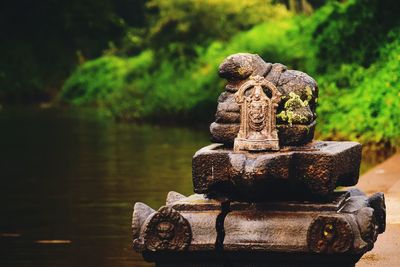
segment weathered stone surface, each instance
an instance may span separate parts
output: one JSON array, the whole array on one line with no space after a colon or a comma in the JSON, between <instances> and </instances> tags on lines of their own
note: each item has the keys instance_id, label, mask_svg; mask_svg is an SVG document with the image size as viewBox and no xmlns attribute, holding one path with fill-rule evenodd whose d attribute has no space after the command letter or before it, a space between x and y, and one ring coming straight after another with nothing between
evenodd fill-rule
<instances>
[{"instance_id":1,"label":"weathered stone surface","mask_svg":"<svg viewBox=\"0 0 400 267\"><path fill-rule=\"evenodd\" d=\"M311 142L313 140L316 123L316 121L312 121L309 125L291 125L279 124L277 125L279 141L282 146L299 146L303 144Z\"/></svg>"},{"instance_id":2,"label":"weathered stone surface","mask_svg":"<svg viewBox=\"0 0 400 267\"><path fill-rule=\"evenodd\" d=\"M224 249L230 251L276 251L284 251L288 253L307 251L307 230L314 218L316 214L295 212L291 213L278 213L272 214L267 212L253 211L231 211L225 219L225 232Z\"/></svg>"},{"instance_id":3,"label":"weathered stone surface","mask_svg":"<svg viewBox=\"0 0 400 267\"><path fill-rule=\"evenodd\" d=\"M235 100L234 98L234 94L227 92L224 93L226 94L221 94L220 99L223 99L223 101L219 102L217 107L217 111L215 116L216 118L216 122L221 123L240 123L240 108L238 104Z\"/></svg>"},{"instance_id":4,"label":"weathered stone surface","mask_svg":"<svg viewBox=\"0 0 400 267\"><path fill-rule=\"evenodd\" d=\"M352 248L354 240L354 234L352 228L350 224L345 217L339 216L332 216L320 215L312 221L308 229L307 234L307 241L309 249L314 252L319 253L341 253L348 252Z\"/></svg>"},{"instance_id":5,"label":"weathered stone surface","mask_svg":"<svg viewBox=\"0 0 400 267\"><path fill-rule=\"evenodd\" d=\"M144 227L142 236L144 248L143 249L151 251L182 251L187 249L191 243L192 239L192 231L189 222L179 213L175 210L167 206L165 206L149 216Z\"/></svg>"},{"instance_id":6,"label":"weathered stone surface","mask_svg":"<svg viewBox=\"0 0 400 267\"><path fill-rule=\"evenodd\" d=\"M234 152L220 144L214 144L201 149L194 155L192 165L194 189L195 193L202 193L222 195L232 199L253 200L281 198L303 198L309 196L326 196L334 190L336 186L344 186L355 185L358 181L361 156L361 145L354 142L324 142L318 141L298 149L294 147L288 147L277 152L250 153L246 152Z\"/></svg>"},{"instance_id":7,"label":"weathered stone surface","mask_svg":"<svg viewBox=\"0 0 400 267\"><path fill-rule=\"evenodd\" d=\"M140 202L136 202L134 206L134 209L132 217L132 235L134 239L138 238L141 230L141 228L145 221L149 216L151 214L155 212L155 210L154 210L145 204Z\"/></svg>"},{"instance_id":8,"label":"weathered stone surface","mask_svg":"<svg viewBox=\"0 0 400 267\"><path fill-rule=\"evenodd\" d=\"M319 212L335 212L339 210L345 206L344 204L350 199L351 194L347 191L334 191L326 198L322 200L314 201L289 200L281 201L275 201L271 200L266 202L248 202L230 201L230 210L240 211L245 210L259 210L263 211L272 210L277 210L287 212Z\"/></svg>"},{"instance_id":9,"label":"weathered stone surface","mask_svg":"<svg viewBox=\"0 0 400 267\"><path fill-rule=\"evenodd\" d=\"M189 251L214 250L216 249L216 243L218 239L218 229L216 228L217 222L222 210L222 201L207 198L203 195L196 194L180 200L172 204L171 207L179 212L183 217L187 219L192 227L192 242L189 248Z\"/></svg>"},{"instance_id":10,"label":"weathered stone surface","mask_svg":"<svg viewBox=\"0 0 400 267\"><path fill-rule=\"evenodd\" d=\"M212 142L219 143L229 144L229 146L233 146L233 142L236 137L238 133L240 128L240 124L236 123L229 123L231 124L225 123L221 124L216 122L212 122L210 126L211 140Z\"/></svg>"},{"instance_id":11,"label":"weathered stone surface","mask_svg":"<svg viewBox=\"0 0 400 267\"><path fill-rule=\"evenodd\" d=\"M218 124L212 124L210 128L212 142L221 142L231 146L239 131L240 117L240 111L239 106L234 99L234 95L245 82L258 75L273 83L281 94L281 100L277 109L276 115L280 145L300 145L308 143L313 139L316 116L315 112L318 95L318 86L314 79L302 72L294 70L288 70L286 66L278 63L274 64L264 62L258 55L243 53L231 55L222 62L219 68L219 73L221 77L227 79L228 83L225 87L225 91L219 96L215 122Z\"/></svg>"},{"instance_id":12,"label":"weathered stone surface","mask_svg":"<svg viewBox=\"0 0 400 267\"><path fill-rule=\"evenodd\" d=\"M297 95L302 99L309 99L308 102L311 111L315 113L316 106L316 102L318 97L318 88L317 84L315 80L305 73L300 71L294 70L286 70L288 71L283 71L279 77L277 84L278 89L288 98L291 92L293 92ZM310 89L312 97L310 97L310 93Z\"/></svg>"},{"instance_id":13,"label":"weathered stone surface","mask_svg":"<svg viewBox=\"0 0 400 267\"><path fill-rule=\"evenodd\" d=\"M184 196L184 195L174 191L170 191L167 196L166 203L167 206L169 206L178 201L186 198L186 196Z\"/></svg>"},{"instance_id":14,"label":"weathered stone surface","mask_svg":"<svg viewBox=\"0 0 400 267\"><path fill-rule=\"evenodd\" d=\"M270 71L272 67L272 63L265 63L262 58L255 54L243 53L238 53L227 57L221 64L219 67L219 73L220 77L227 79L229 81L235 81L242 80L247 78L251 75L259 75L264 76Z\"/></svg>"},{"instance_id":15,"label":"weathered stone surface","mask_svg":"<svg viewBox=\"0 0 400 267\"><path fill-rule=\"evenodd\" d=\"M206 211L215 210L219 211L221 208L221 203L226 200L219 200L211 198L207 198L205 195L201 194L194 194L190 196L180 199L179 200L174 202L169 205L170 206L174 209L180 211Z\"/></svg>"},{"instance_id":16,"label":"weathered stone surface","mask_svg":"<svg viewBox=\"0 0 400 267\"><path fill-rule=\"evenodd\" d=\"M377 214L386 214L381 204L374 208L370 204L376 202L377 196L367 197L354 192L334 192L330 199L324 202L302 201L284 201L251 203L243 202L226 202L228 207L223 208L222 201L209 199L202 195L193 195L186 198L182 198L169 206L161 209L163 214L171 214L177 218L186 218L177 220L181 225L190 224L192 239L186 249L177 249L168 245L151 246L145 245L141 251L146 260L156 262L158 266L222 266L233 262L238 265L232 266L298 266L329 266L328 263L335 263L339 266L352 266L364 253L372 248L377 236L378 223ZM166 221L170 221L169 217L154 222L155 215L151 214L143 223L142 229L147 229ZM154 232L148 236L144 230L137 239L144 244L153 238ZM218 221L222 223L219 230ZM219 241L222 247L218 248Z\"/></svg>"},{"instance_id":17,"label":"weathered stone surface","mask_svg":"<svg viewBox=\"0 0 400 267\"><path fill-rule=\"evenodd\" d=\"M134 239L133 246L135 250L139 252L154 251L162 252L171 251L193 251L214 250L217 237L217 229L216 231L217 218L221 212L221 201L205 198L204 195L193 195L186 197L176 192L170 192L167 197L166 203L167 205L155 211L141 203L136 203L134 208L132 229Z\"/></svg>"},{"instance_id":18,"label":"weathered stone surface","mask_svg":"<svg viewBox=\"0 0 400 267\"><path fill-rule=\"evenodd\" d=\"M368 205L374 209L374 215L377 222L378 228L378 233L383 233L386 229L386 211L385 198L383 192L379 192L374 194L369 198L368 199Z\"/></svg>"},{"instance_id":19,"label":"weathered stone surface","mask_svg":"<svg viewBox=\"0 0 400 267\"><path fill-rule=\"evenodd\" d=\"M361 255L372 248L377 236L378 225L375 214L384 211L380 208L374 209L364 204L370 202L366 196L354 197L349 194L339 194L335 197L340 198L327 203L309 202L300 202L296 203L286 202L277 203L275 208L269 203L260 203L256 205L250 203L246 206L243 202L238 205L231 204L230 210L225 219L225 228L224 251L280 251L288 253L297 252L312 252L320 254L335 254L348 253Z\"/></svg>"},{"instance_id":20,"label":"weathered stone surface","mask_svg":"<svg viewBox=\"0 0 400 267\"><path fill-rule=\"evenodd\" d=\"M303 145L305 141L307 144L313 140L316 123L314 121L308 125L277 125L279 142L281 146L296 146ZM211 141L217 143L223 143L229 146L233 146L233 141L237 135L239 131L240 125L239 123L228 123L226 118L225 123L213 122L210 126L211 137ZM233 119L235 115L231 111L231 118ZM237 114L238 118L240 115L238 112Z\"/></svg>"}]
</instances>

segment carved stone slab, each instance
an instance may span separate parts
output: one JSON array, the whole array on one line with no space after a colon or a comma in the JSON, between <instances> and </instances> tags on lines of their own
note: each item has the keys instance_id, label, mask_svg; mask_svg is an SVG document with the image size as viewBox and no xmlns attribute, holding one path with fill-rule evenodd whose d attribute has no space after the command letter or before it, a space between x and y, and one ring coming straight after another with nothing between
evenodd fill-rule
<instances>
[{"instance_id":1,"label":"carved stone slab","mask_svg":"<svg viewBox=\"0 0 400 267\"><path fill-rule=\"evenodd\" d=\"M303 199L309 196L327 196L338 186L348 186L355 185L358 181L361 156L361 144L353 142L325 142L317 141L301 148L293 147L282 148L279 152L267 152L259 153L237 152L220 144L215 144L202 148L194 155L192 163L192 170L194 189L196 193L223 195L231 199L255 200L270 199L281 199L294 198Z\"/></svg>"},{"instance_id":2,"label":"carved stone slab","mask_svg":"<svg viewBox=\"0 0 400 267\"><path fill-rule=\"evenodd\" d=\"M140 222L140 234L136 236L135 243L140 243L142 253L146 260L156 262L158 266L222 266L232 263L228 266L312 266L327 266L334 263L338 266L353 266L364 253L372 249L378 234L384 231L385 206L383 194L377 193L369 198L357 190L332 193L331 199L324 202L302 201L289 201L250 203L208 199L203 195L194 195L187 197L170 193L168 200L170 204L149 215L143 205L136 206L140 212L134 212L134 217L141 217L142 212L145 218L134 218L133 221ZM180 230L171 235L171 226L163 225L162 222L169 222ZM187 233L189 228L191 233L191 239L182 237ZM150 234L146 229L154 229Z\"/></svg>"},{"instance_id":3,"label":"carved stone slab","mask_svg":"<svg viewBox=\"0 0 400 267\"><path fill-rule=\"evenodd\" d=\"M134 238L133 245L134 249L139 252L160 251L166 252L171 251L191 251L214 250L217 237L217 233L216 229L217 219L221 212L221 202L216 200L206 198L202 195L194 195L187 197L175 192L169 192L166 202L167 205L155 211L143 203L135 203L132 222L133 238Z\"/></svg>"},{"instance_id":4,"label":"carved stone slab","mask_svg":"<svg viewBox=\"0 0 400 267\"><path fill-rule=\"evenodd\" d=\"M297 211L264 208L250 204L247 209L241 203L238 209L231 205L231 210L225 218L225 231L224 250L229 251L250 250L268 251L303 252L307 251L319 254L356 254L361 255L372 248L378 234L383 232L381 227L384 223L378 213L385 213L384 204L380 204L381 208L371 208L375 198L379 198L381 203L385 203L382 194L378 193L369 198L365 196L356 196L350 190L349 195L345 195L345 201L340 200L336 210L321 212L321 207L326 204L313 203L307 206L307 211L301 208ZM338 199L344 195L337 195ZM303 205L298 202L298 206Z\"/></svg>"}]
</instances>

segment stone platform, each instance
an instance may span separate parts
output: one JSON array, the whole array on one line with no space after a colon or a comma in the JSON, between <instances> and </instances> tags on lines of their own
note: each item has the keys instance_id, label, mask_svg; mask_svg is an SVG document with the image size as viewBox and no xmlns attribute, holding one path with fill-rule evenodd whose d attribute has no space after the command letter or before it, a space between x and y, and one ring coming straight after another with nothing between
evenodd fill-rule
<instances>
[{"instance_id":1,"label":"stone platform","mask_svg":"<svg viewBox=\"0 0 400 267\"><path fill-rule=\"evenodd\" d=\"M288 69L283 65L266 63L257 54L239 53L227 57L219 66L219 75L228 81L219 98L215 121L210 127L211 139L222 144L213 144L201 149L194 155L192 163L192 175L195 195L187 197L175 192L169 193L165 206L156 211L142 203L135 203L132 225L134 242L133 247L144 256L147 261L155 262L157 266L190 266L194 267L233 266L243 267L274 266L354 266L363 254L372 249L379 233L385 231L386 211L383 193L377 193L369 197L357 189L339 192L334 191L339 186L352 186L358 183L361 155L361 144L353 142L330 142L312 141L317 118L316 107L318 96L318 87L314 79L302 72Z\"/></svg>"},{"instance_id":2,"label":"stone platform","mask_svg":"<svg viewBox=\"0 0 400 267\"><path fill-rule=\"evenodd\" d=\"M253 200L294 198L299 199L328 196L337 186L351 186L356 184L358 180L361 157L361 144L353 142L340 142L316 141L301 147L283 147L280 151L252 153L246 152L235 152L230 148L220 144L215 144L202 148L194 155L192 169L194 189L195 193L223 195L231 199L239 199Z\"/></svg>"},{"instance_id":3,"label":"stone platform","mask_svg":"<svg viewBox=\"0 0 400 267\"><path fill-rule=\"evenodd\" d=\"M269 262L274 266L290 266L291 261L301 267L301 262L307 265L328 263L334 260L342 266L353 266L365 252L372 249L378 234L385 230L385 210L383 194L377 193L369 198L357 190L333 192L330 200L324 202L290 201L251 203L209 199L202 195L194 195L187 197L174 192L170 192L165 206L156 211L141 203L136 203L133 218L134 248L144 256L146 260L163 263L156 266L228 266L218 264L219 260L225 264L232 261L236 264L231 266L262 266ZM204 264L211 260L214 265ZM185 259L191 262L186 264Z\"/></svg>"}]
</instances>

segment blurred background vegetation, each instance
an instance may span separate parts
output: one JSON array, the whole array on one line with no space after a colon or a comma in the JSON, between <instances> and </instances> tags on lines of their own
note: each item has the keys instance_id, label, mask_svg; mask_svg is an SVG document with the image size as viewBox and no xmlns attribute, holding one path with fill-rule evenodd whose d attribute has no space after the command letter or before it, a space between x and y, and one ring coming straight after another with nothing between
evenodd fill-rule
<instances>
[{"instance_id":1,"label":"blurred background vegetation","mask_svg":"<svg viewBox=\"0 0 400 267\"><path fill-rule=\"evenodd\" d=\"M93 106L101 108L111 117L125 121L188 122L211 121L215 111L216 99L223 88L224 81L217 76L217 65L229 54L240 52L257 53L268 62L280 62L292 68L307 72L319 82L320 92L318 132L319 138L356 140L376 148L400 146L400 6L397 0L248 0L244 1L216 0L74 0L65 1L49 0L35 1L5 1L0 4L1 35L0 50L0 105L50 102L72 106Z\"/></svg>"}]
</instances>

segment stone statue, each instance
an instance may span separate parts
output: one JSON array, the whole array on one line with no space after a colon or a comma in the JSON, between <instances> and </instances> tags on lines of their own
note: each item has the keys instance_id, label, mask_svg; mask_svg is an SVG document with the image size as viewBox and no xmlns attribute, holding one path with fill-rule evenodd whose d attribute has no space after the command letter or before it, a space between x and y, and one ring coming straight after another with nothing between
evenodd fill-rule
<instances>
[{"instance_id":1,"label":"stone statue","mask_svg":"<svg viewBox=\"0 0 400 267\"><path fill-rule=\"evenodd\" d=\"M318 87L316 82L309 76L303 72L292 70L288 70L286 66L278 63L276 64L266 63L257 55L245 53L240 53L227 57L219 67L219 75L227 80L225 90L218 99L218 103L215 121L210 127L212 141L229 145L232 145L240 129L240 104L236 102L235 95L241 86L255 76L263 77L280 92L280 96L276 112L276 118L279 141L281 145L302 145L312 141L316 123L316 105L318 97Z\"/></svg>"},{"instance_id":2,"label":"stone statue","mask_svg":"<svg viewBox=\"0 0 400 267\"><path fill-rule=\"evenodd\" d=\"M358 181L361 158L361 144L352 142L313 141L316 118L316 108L318 89L316 82L307 74L287 68L280 64L265 63L258 55L242 53L227 57L219 67L219 75L228 82L219 98L215 120L210 127L212 139L215 143L201 149L194 154L192 164L192 176L195 194L188 197L175 192L168 193L165 206L156 211L142 203L135 203L132 222L133 246L147 261L155 262L158 267L166 266L215 267L224 266L251 267L272 266L341 266L354 267L363 254L372 249L379 234L385 231L386 212L384 194L377 193L369 197L357 189L334 190L339 186L355 186Z\"/></svg>"},{"instance_id":3,"label":"stone statue","mask_svg":"<svg viewBox=\"0 0 400 267\"><path fill-rule=\"evenodd\" d=\"M243 84L235 94L235 100L240 106L241 120L239 133L234 140L234 151L245 150L256 151L275 150L279 150L279 141L276 126L276 110L279 103L281 94L274 85L263 77L259 76L252 76L249 80Z\"/></svg>"}]
</instances>

